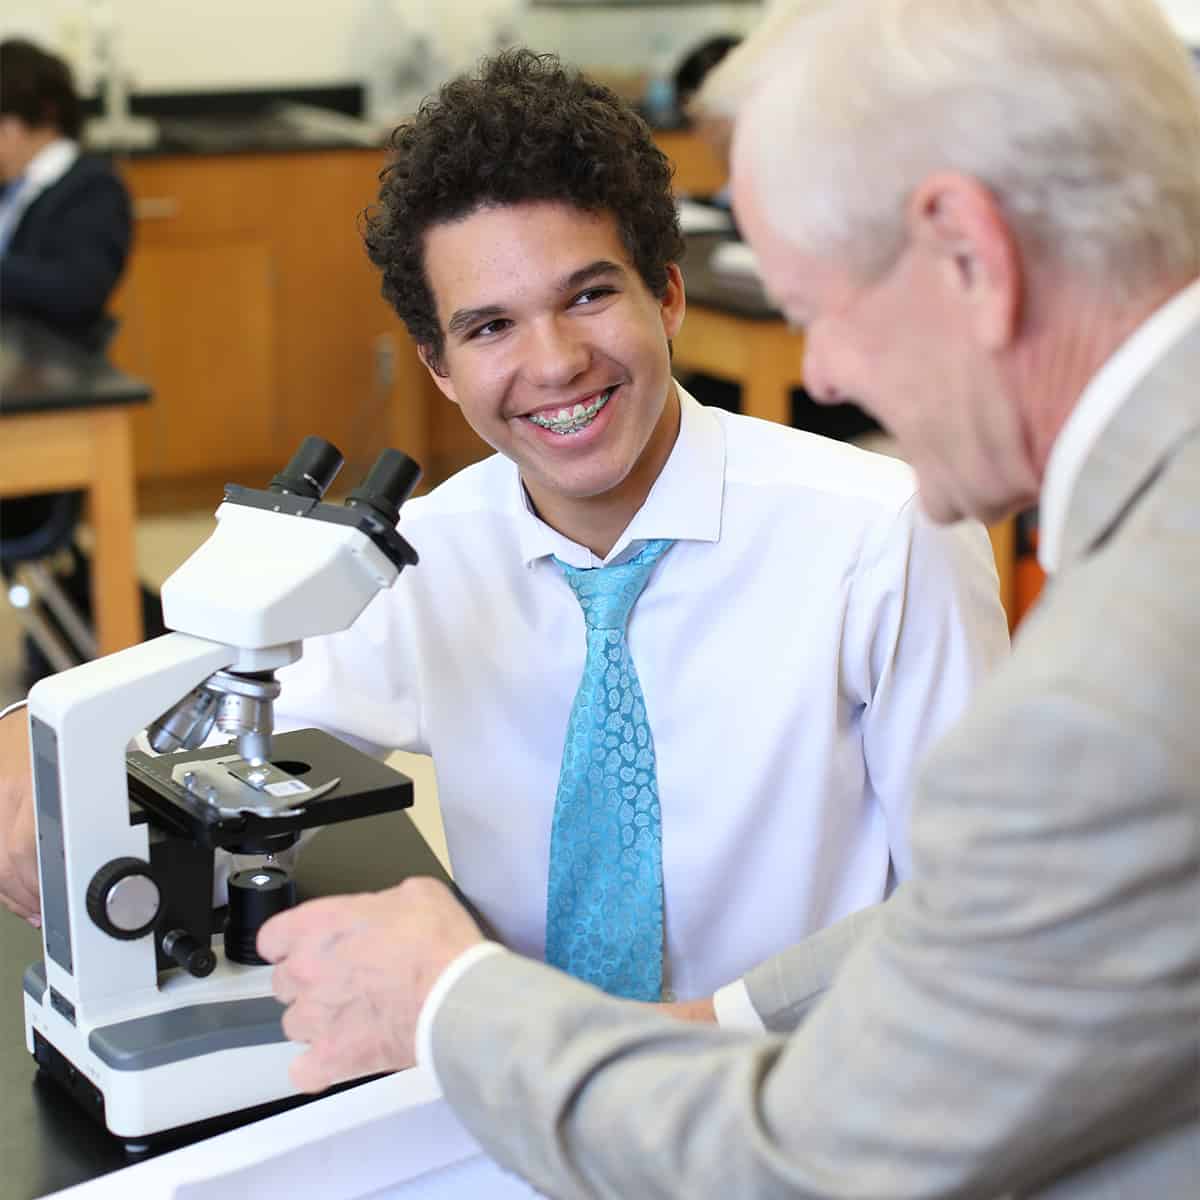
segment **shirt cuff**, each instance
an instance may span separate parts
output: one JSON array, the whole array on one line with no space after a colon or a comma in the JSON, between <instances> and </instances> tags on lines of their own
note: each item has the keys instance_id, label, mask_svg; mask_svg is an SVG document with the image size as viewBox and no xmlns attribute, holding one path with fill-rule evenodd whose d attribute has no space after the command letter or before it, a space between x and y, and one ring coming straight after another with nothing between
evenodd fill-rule
<instances>
[{"instance_id":1,"label":"shirt cuff","mask_svg":"<svg viewBox=\"0 0 1200 1200\"><path fill-rule=\"evenodd\" d=\"M745 982L740 979L717 990L713 996L713 1005L717 1023L723 1029L760 1033L765 1032L765 1025L752 1003Z\"/></svg>"},{"instance_id":2,"label":"shirt cuff","mask_svg":"<svg viewBox=\"0 0 1200 1200\"><path fill-rule=\"evenodd\" d=\"M426 1070L440 1087L433 1055L433 1029L437 1014L445 998L457 982L478 962L497 953L508 953L503 946L493 941L485 941L471 946L450 962L437 979L427 995L419 1014L415 1032L415 1055L417 1064Z\"/></svg>"}]
</instances>

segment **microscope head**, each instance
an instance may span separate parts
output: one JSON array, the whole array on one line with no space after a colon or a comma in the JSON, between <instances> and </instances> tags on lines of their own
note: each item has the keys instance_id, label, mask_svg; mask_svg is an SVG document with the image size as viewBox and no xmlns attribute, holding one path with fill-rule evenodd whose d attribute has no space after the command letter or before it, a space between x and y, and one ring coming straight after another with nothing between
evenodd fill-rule
<instances>
[{"instance_id":1,"label":"microscope head","mask_svg":"<svg viewBox=\"0 0 1200 1200\"><path fill-rule=\"evenodd\" d=\"M253 655L349 627L377 592L390 586L404 566L417 562L416 554L396 531L399 508L419 479L419 467L398 451L386 450L344 505L324 504L321 499L341 464L341 453L322 439L307 438L289 464L264 490L227 485L213 535L167 579L162 589L164 620L170 629L219 642Z\"/></svg>"},{"instance_id":2,"label":"microscope head","mask_svg":"<svg viewBox=\"0 0 1200 1200\"><path fill-rule=\"evenodd\" d=\"M280 690L273 671L299 658L302 640L347 629L377 593L391 585L405 566L417 563L417 555L396 530L400 509L421 476L418 465L399 451L385 450L343 505L324 503L322 499L344 461L338 449L320 438L309 437L265 490L227 485L215 533L163 584L163 618L170 629L226 645L236 652L231 666L210 676L149 727L150 743L158 753L200 746L214 728L236 737L241 757L254 766L270 761L274 701Z\"/></svg>"}]
</instances>

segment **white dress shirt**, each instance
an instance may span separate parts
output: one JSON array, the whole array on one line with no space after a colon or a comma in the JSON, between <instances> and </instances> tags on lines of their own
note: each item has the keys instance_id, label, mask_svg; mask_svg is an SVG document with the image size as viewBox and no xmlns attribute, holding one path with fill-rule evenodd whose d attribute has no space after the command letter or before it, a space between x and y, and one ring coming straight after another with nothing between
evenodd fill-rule
<instances>
[{"instance_id":1,"label":"white dress shirt","mask_svg":"<svg viewBox=\"0 0 1200 1200\"><path fill-rule=\"evenodd\" d=\"M1063 533L1071 497L1080 469L1103 431L1147 373L1193 328L1200 323L1200 278L1165 302L1124 341L1091 379L1054 442L1045 471L1039 507L1038 560L1044 571L1051 575L1059 566Z\"/></svg>"},{"instance_id":2,"label":"white dress shirt","mask_svg":"<svg viewBox=\"0 0 1200 1200\"><path fill-rule=\"evenodd\" d=\"M709 995L773 953L884 895L909 872L909 781L914 760L959 714L974 683L1008 648L990 545L981 526L938 529L919 514L910 469L896 461L781 426L704 408L682 392L681 432L663 472L605 562L623 560L651 538L675 538L633 609L628 634L655 741L662 819L666 978L680 999ZM433 754L453 876L506 946L543 958L550 831L566 723L585 659L585 628L580 606L551 555L583 568L600 561L533 515L513 463L497 456L476 464L403 509L400 529L421 558L344 633L308 642L301 662L281 672L280 712L288 721L316 723L380 753L397 748Z\"/></svg>"}]
</instances>

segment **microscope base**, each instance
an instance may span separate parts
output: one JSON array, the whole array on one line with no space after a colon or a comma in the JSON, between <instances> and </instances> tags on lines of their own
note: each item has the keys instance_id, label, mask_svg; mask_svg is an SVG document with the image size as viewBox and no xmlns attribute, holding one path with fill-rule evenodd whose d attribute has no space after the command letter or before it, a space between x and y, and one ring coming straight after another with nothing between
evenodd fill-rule
<instances>
[{"instance_id":1,"label":"microscope base","mask_svg":"<svg viewBox=\"0 0 1200 1200\"><path fill-rule=\"evenodd\" d=\"M184 1127L227 1117L226 1127L267 1114L269 1107L304 1102L288 1078L288 1067L303 1048L284 1039L279 1024L280 1005L268 996L174 1008L82 1032L53 1002L52 988L39 998L31 992L31 980L36 988L37 968L26 973L25 1010L27 1048L45 1072L60 1083L99 1122L124 1142L156 1141L163 1135L184 1136Z\"/></svg>"}]
</instances>

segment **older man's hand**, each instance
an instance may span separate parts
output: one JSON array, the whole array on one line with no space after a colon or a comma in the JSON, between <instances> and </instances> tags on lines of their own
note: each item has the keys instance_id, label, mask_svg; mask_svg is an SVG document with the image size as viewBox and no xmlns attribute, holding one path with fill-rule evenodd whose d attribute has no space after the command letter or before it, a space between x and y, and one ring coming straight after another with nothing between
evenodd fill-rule
<instances>
[{"instance_id":1,"label":"older man's hand","mask_svg":"<svg viewBox=\"0 0 1200 1200\"><path fill-rule=\"evenodd\" d=\"M266 922L258 936L260 956L275 964L273 985L276 996L287 1006L283 1026L288 1038L310 1046L291 1066L291 1080L301 1091L318 1092L335 1083L373 1073L404 1068L413 1064L415 1028L423 1002L443 969L464 950L484 940L478 928L447 887L432 878L414 878L380 893L325 898L305 903Z\"/></svg>"}]
</instances>

